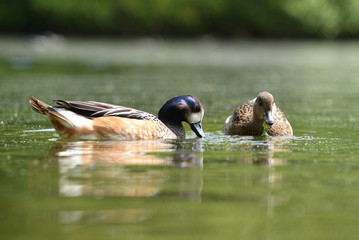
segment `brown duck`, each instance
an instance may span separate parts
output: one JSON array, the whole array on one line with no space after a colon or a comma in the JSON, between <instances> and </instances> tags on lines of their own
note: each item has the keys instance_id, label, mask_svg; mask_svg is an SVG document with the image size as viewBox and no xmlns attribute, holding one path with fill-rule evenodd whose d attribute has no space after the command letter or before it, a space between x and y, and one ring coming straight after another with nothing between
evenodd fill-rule
<instances>
[{"instance_id":1,"label":"brown duck","mask_svg":"<svg viewBox=\"0 0 359 240\"><path fill-rule=\"evenodd\" d=\"M237 108L233 114L226 119L223 129L223 133L229 135L240 135L261 136L265 132L271 136L292 136L293 132L292 128L290 124L286 118L283 112L275 105L273 96L268 92L260 92L258 97L245 103Z\"/></svg>"}]
</instances>

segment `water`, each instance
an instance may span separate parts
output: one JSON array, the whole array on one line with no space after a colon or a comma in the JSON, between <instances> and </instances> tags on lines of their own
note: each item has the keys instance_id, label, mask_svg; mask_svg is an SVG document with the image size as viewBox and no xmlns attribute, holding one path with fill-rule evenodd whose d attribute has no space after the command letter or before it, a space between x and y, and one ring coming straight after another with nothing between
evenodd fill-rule
<instances>
[{"instance_id":1,"label":"water","mask_svg":"<svg viewBox=\"0 0 359 240\"><path fill-rule=\"evenodd\" d=\"M359 166L357 133L359 116L357 108L358 103L359 75L358 42L221 42L208 39L191 41L169 41L146 39L130 41L65 39L55 42L39 42L35 39L1 38L0 63L0 214L0 239L215 239L356 239L359 233L356 222L359 211ZM198 140L186 125L188 138L184 140L150 141L71 141L60 139L47 119L31 110L26 95L32 95L49 103L53 99L94 100L129 106L156 114L164 102L174 95L191 94L200 99L206 111L203 125L207 138ZM239 104L254 97L262 90L270 91L274 95L276 103L285 113L294 130L294 137L234 137L221 135L223 122Z\"/></svg>"}]
</instances>

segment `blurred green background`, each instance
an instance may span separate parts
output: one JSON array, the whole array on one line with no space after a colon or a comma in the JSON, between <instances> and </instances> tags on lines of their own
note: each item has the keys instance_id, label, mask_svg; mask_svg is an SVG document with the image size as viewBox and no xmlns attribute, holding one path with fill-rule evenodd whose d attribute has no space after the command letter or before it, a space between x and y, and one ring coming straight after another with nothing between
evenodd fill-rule
<instances>
[{"instance_id":1,"label":"blurred green background","mask_svg":"<svg viewBox=\"0 0 359 240\"><path fill-rule=\"evenodd\" d=\"M338 1L330 0L230 0L50 0L0 0L0 33L5 34L30 34L51 31L62 34L84 35L121 36L151 36L190 37L208 35L219 37L244 38L278 37L293 38L351 38L359 36L359 0L342 0Z\"/></svg>"}]
</instances>

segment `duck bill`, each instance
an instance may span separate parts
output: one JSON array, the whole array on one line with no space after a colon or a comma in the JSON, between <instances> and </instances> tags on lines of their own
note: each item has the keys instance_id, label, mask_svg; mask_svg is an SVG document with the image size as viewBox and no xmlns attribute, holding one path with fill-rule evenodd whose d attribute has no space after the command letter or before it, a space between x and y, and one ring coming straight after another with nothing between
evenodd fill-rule
<instances>
[{"instance_id":1,"label":"duck bill","mask_svg":"<svg viewBox=\"0 0 359 240\"><path fill-rule=\"evenodd\" d=\"M201 120L200 122L194 124L190 124L191 129L192 129L199 138L201 138L205 137L205 135L202 128L201 124Z\"/></svg>"},{"instance_id":2,"label":"duck bill","mask_svg":"<svg viewBox=\"0 0 359 240\"><path fill-rule=\"evenodd\" d=\"M269 112L266 112L264 116L264 120L267 124L271 125L275 123L274 122L273 116L271 111L267 111Z\"/></svg>"}]
</instances>

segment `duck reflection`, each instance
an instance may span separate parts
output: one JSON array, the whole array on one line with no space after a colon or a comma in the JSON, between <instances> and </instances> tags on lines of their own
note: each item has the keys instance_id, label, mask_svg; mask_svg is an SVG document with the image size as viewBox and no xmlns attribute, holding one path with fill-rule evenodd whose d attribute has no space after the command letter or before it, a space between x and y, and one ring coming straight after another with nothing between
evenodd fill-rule
<instances>
[{"instance_id":1,"label":"duck reflection","mask_svg":"<svg viewBox=\"0 0 359 240\"><path fill-rule=\"evenodd\" d=\"M267 169L266 174L259 180L263 183L267 183L268 187L268 191L262 196L261 201L263 204L267 205L267 212L268 216L273 216L275 207L286 204L290 199L289 195L275 195L273 190L281 188L283 177L278 169L280 166L287 165L287 160L280 157L275 157L277 153L286 152L290 152L291 150L286 148L291 142L291 138L283 137L268 137L262 138L250 138L244 139L237 144L236 147L240 152L240 156L236 158L237 163L242 164L258 165ZM247 180L252 184L251 180Z\"/></svg>"},{"instance_id":2,"label":"duck reflection","mask_svg":"<svg viewBox=\"0 0 359 240\"><path fill-rule=\"evenodd\" d=\"M56 144L56 154L58 161L60 175L59 180L59 195L63 197L93 197L104 201L99 202L100 206L113 197L119 197L130 206L123 208L116 205L110 209L102 207L90 210L60 211L58 220L65 225L74 223L89 224L100 222L117 223L131 223L143 221L151 217L156 211L151 208L131 206L132 198L145 198L157 196L162 194L166 197L174 197L191 201L200 202L203 181L202 176L203 158L201 146L201 141L197 141L183 143L172 141L104 141L100 142L92 141L60 142Z\"/></svg>"},{"instance_id":3,"label":"duck reflection","mask_svg":"<svg viewBox=\"0 0 359 240\"><path fill-rule=\"evenodd\" d=\"M191 168L201 171L203 163L202 151L188 152L178 149L176 142L145 141L115 141L111 142L107 141L100 142L90 141L78 141L73 142L58 143L57 148L57 154L60 174L59 185L59 192L60 196L70 197L89 196L103 197L110 196L135 197L151 197L159 194L164 185L170 177L170 167ZM201 186L200 184L197 189L191 189L197 193L189 194L200 196ZM181 182L193 181L192 176L186 176L191 179L180 179ZM199 149L198 142L189 142ZM196 177L201 177L199 174L195 174ZM202 182L201 178L197 182Z\"/></svg>"},{"instance_id":4,"label":"duck reflection","mask_svg":"<svg viewBox=\"0 0 359 240\"><path fill-rule=\"evenodd\" d=\"M275 153L284 152L290 152L290 150L285 148L285 146L290 144L291 140L290 138L274 137L269 137L267 138L252 138L244 139L236 145L236 149L242 152L242 154L238 159L237 157L237 162L243 164L251 164L269 166L275 166L286 165L287 161L282 158L274 158Z\"/></svg>"}]
</instances>

